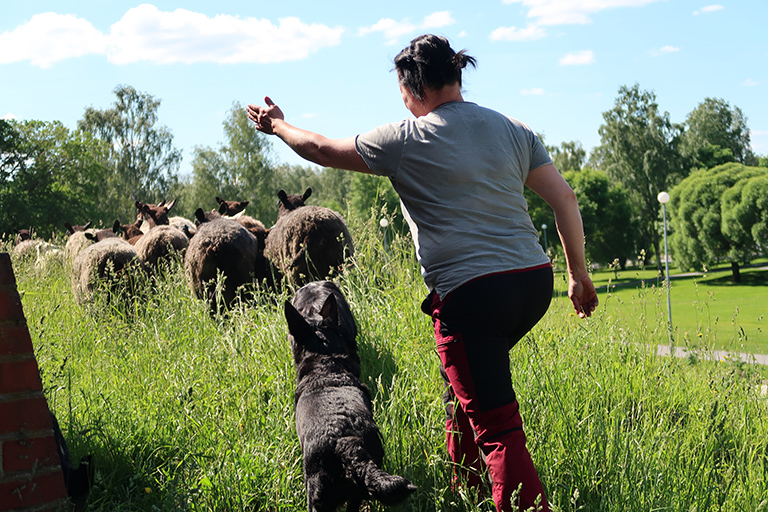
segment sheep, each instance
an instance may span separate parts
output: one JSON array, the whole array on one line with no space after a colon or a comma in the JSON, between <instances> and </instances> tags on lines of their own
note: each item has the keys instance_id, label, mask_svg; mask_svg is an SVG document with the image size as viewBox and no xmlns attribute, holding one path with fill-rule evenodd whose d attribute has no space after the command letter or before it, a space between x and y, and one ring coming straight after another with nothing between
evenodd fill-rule
<instances>
[{"instance_id":1,"label":"sheep","mask_svg":"<svg viewBox=\"0 0 768 512\"><path fill-rule=\"evenodd\" d=\"M55 245L38 239L28 238L21 239L25 236L18 232L20 241L14 246L12 254L15 260L30 260L34 257L35 265L38 269L46 269L52 262L57 261L62 257L63 251ZM18 230L25 231L29 236L29 230Z\"/></svg>"},{"instance_id":2,"label":"sheep","mask_svg":"<svg viewBox=\"0 0 768 512\"><path fill-rule=\"evenodd\" d=\"M169 218L169 225L178 229L184 232L190 238L194 235L195 229L195 224L191 221L183 217L178 216L174 216Z\"/></svg>"},{"instance_id":3,"label":"sheep","mask_svg":"<svg viewBox=\"0 0 768 512\"><path fill-rule=\"evenodd\" d=\"M144 269L133 246L120 238L114 236L95 243L82 250L75 258L73 264L72 287L76 302L80 305L92 301L95 289L102 284L105 284L110 292L116 291L120 283L126 284L130 287L133 283L131 282L130 269L135 268Z\"/></svg>"},{"instance_id":4,"label":"sheep","mask_svg":"<svg viewBox=\"0 0 768 512\"><path fill-rule=\"evenodd\" d=\"M84 225L77 225L73 226L67 221L65 221L64 224L68 236L70 236L76 232L83 232L89 229L92 225L92 221L90 221Z\"/></svg>"},{"instance_id":5,"label":"sheep","mask_svg":"<svg viewBox=\"0 0 768 512\"><path fill-rule=\"evenodd\" d=\"M172 209L176 202L175 199L166 205L164 201L156 205L152 204L144 204L138 201L136 201L135 205L144 222L142 223L141 228L142 232L146 233L150 229L158 225L169 225L168 212Z\"/></svg>"},{"instance_id":6,"label":"sheep","mask_svg":"<svg viewBox=\"0 0 768 512\"><path fill-rule=\"evenodd\" d=\"M279 202L278 220L267 236L265 253L275 267L293 283L300 286L314 280L320 280L330 276L333 271L339 269L347 259L354 255L354 247L352 237L342 216L331 209L317 206L305 206L304 202L311 194L311 187L302 195L287 195L283 189L278 192Z\"/></svg>"},{"instance_id":7,"label":"sheep","mask_svg":"<svg viewBox=\"0 0 768 512\"><path fill-rule=\"evenodd\" d=\"M219 197L215 197L216 201L220 206L218 212L222 215L230 217L237 217L238 215L242 215L245 209L249 203L249 201L227 201Z\"/></svg>"},{"instance_id":8,"label":"sheep","mask_svg":"<svg viewBox=\"0 0 768 512\"><path fill-rule=\"evenodd\" d=\"M87 237L85 231L74 231L69 237L65 246L65 257L66 261L73 262L79 253L86 248L94 243L94 242ZM96 229L90 229L89 233L95 233Z\"/></svg>"},{"instance_id":9,"label":"sheep","mask_svg":"<svg viewBox=\"0 0 768 512\"><path fill-rule=\"evenodd\" d=\"M160 225L151 229L145 234L139 238L135 245L136 252L140 260L151 268L157 267L160 260L176 252L183 253L187 248L189 244L189 239L181 230L171 226Z\"/></svg>"},{"instance_id":10,"label":"sheep","mask_svg":"<svg viewBox=\"0 0 768 512\"><path fill-rule=\"evenodd\" d=\"M190 239L184 260L185 272L189 287L196 298L210 301L212 311L219 310L215 300L215 292L217 287L219 274L223 277L225 282L221 283L223 306L229 308L237 296L240 287L254 282L254 272L259 250L257 239L247 230L232 219L216 218L200 224L195 235ZM249 292L244 292L243 299L249 299Z\"/></svg>"},{"instance_id":11,"label":"sheep","mask_svg":"<svg viewBox=\"0 0 768 512\"><path fill-rule=\"evenodd\" d=\"M30 230L28 229L13 229L16 234L16 244L18 244L23 241L29 240L32 238L32 234Z\"/></svg>"},{"instance_id":12,"label":"sheep","mask_svg":"<svg viewBox=\"0 0 768 512\"><path fill-rule=\"evenodd\" d=\"M135 245L139 238L144 234L141 230L141 225L143 222L141 215L137 215L137 220L132 224L122 225L119 220L115 220L112 230L117 234L121 235L124 240L128 241L131 245Z\"/></svg>"}]
</instances>

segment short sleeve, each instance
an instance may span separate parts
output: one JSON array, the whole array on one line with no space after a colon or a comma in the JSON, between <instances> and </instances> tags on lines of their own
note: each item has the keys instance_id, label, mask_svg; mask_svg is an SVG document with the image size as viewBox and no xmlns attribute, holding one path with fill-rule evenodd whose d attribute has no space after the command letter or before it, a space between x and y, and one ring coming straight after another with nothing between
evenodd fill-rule
<instances>
[{"instance_id":1,"label":"short sleeve","mask_svg":"<svg viewBox=\"0 0 768 512\"><path fill-rule=\"evenodd\" d=\"M552 161L547 152L546 149L536 134L532 132L533 136L531 151L531 162L530 169L535 169L547 164L552 163Z\"/></svg>"},{"instance_id":2,"label":"short sleeve","mask_svg":"<svg viewBox=\"0 0 768 512\"><path fill-rule=\"evenodd\" d=\"M355 141L356 151L364 160L373 174L395 178L401 162L405 144L406 135L408 131L406 120L401 122L382 125L368 132L356 136Z\"/></svg>"}]
</instances>

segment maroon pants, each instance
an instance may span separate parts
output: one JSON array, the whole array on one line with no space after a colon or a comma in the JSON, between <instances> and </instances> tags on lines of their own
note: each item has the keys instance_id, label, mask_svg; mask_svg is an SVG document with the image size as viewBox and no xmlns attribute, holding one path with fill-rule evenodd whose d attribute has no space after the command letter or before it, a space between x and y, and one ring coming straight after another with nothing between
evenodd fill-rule
<instances>
[{"instance_id":1,"label":"maroon pants","mask_svg":"<svg viewBox=\"0 0 768 512\"><path fill-rule=\"evenodd\" d=\"M498 511L524 510L539 502L539 510L549 511L543 489L528 451L517 400L511 381L509 351L541 318L547 310L552 297L553 281L552 269L549 265L532 269L494 274L475 279L459 287L442 300L433 293L424 302L422 309L433 318L438 352L442 366L441 372L446 380L446 433L448 450L457 471L471 485L480 485L480 471L486 466L492 481L492 495ZM515 503L511 503L511 495L521 487Z\"/></svg>"}]
</instances>

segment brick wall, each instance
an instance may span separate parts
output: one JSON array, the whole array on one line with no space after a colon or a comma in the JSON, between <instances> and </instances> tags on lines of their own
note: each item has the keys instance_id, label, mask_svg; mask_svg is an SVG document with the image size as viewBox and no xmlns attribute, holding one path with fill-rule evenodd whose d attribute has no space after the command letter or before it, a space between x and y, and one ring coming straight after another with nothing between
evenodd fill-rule
<instances>
[{"instance_id":1,"label":"brick wall","mask_svg":"<svg viewBox=\"0 0 768 512\"><path fill-rule=\"evenodd\" d=\"M16 285L9 254L0 252L0 511L48 512L69 510L69 506L47 402L43 393L40 374Z\"/></svg>"}]
</instances>

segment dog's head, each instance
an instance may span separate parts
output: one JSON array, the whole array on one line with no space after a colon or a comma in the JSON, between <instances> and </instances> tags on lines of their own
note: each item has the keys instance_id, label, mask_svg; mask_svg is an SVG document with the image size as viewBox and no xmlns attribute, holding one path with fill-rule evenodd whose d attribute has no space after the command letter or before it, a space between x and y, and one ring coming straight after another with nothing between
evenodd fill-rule
<instances>
[{"instance_id":1,"label":"dog's head","mask_svg":"<svg viewBox=\"0 0 768 512\"><path fill-rule=\"evenodd\" d=\"M311 283L298 291L293 303L285 301L285 314L289 330L289 340L297 363L310 353L330 355L349 355L357 357L356 334L356 326L348 305L336 286L331 283Z\"/></svg>"}]
</instances>

